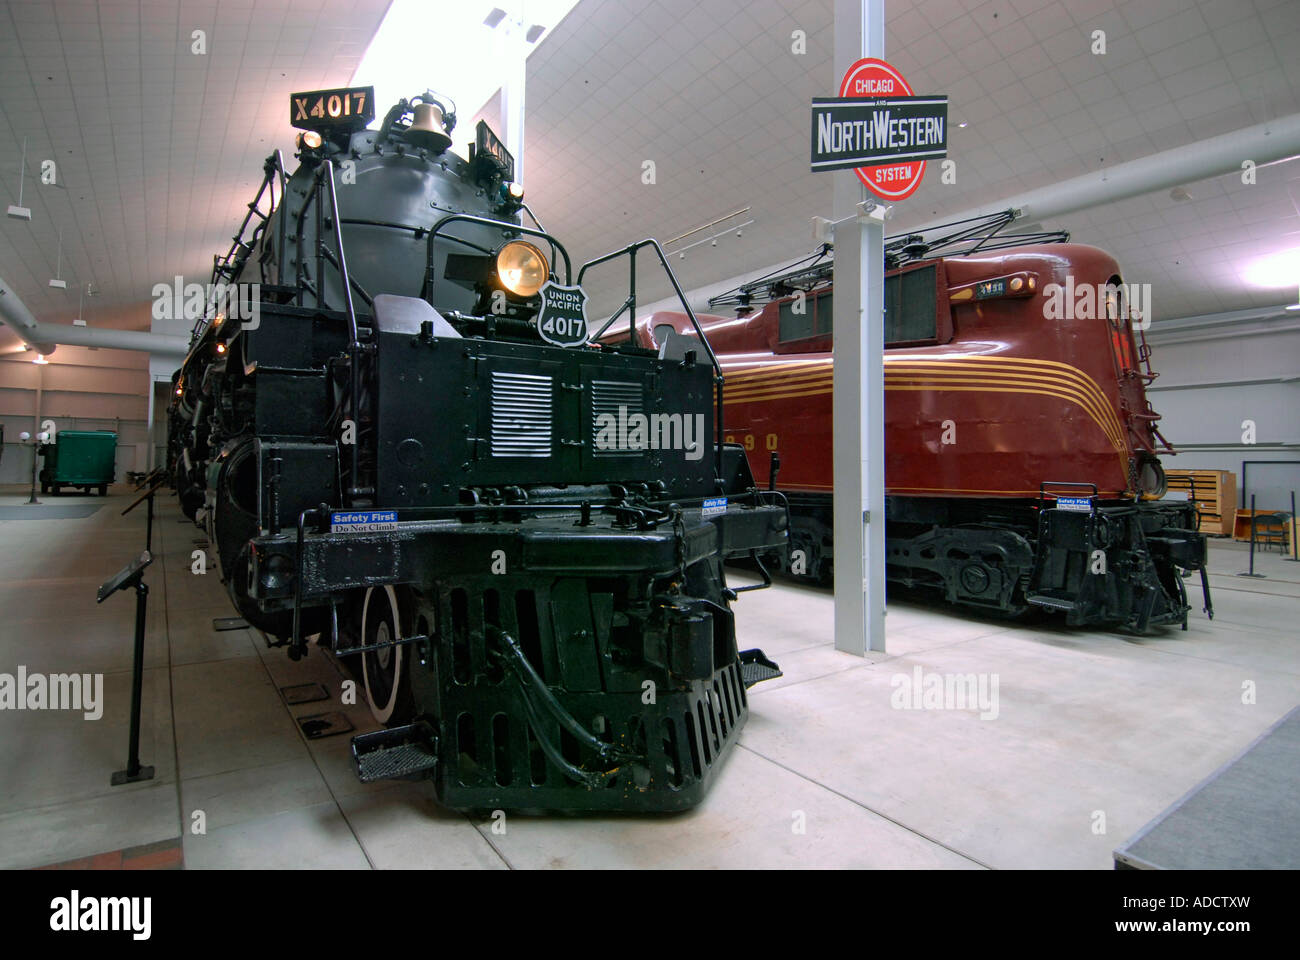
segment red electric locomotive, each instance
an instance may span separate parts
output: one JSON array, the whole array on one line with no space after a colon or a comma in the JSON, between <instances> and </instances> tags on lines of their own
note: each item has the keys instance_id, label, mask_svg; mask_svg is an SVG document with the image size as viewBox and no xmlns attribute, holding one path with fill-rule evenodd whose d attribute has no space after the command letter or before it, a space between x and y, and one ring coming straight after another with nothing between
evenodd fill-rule
<instances>
[{"instance_id":1,"label":"red electric locomotive","mask_svg":"<svg viewBox=\"0 0 1300 960\"><path fill-rule=\"evenodd\" d=\"M1034 607L1065 613L1068 623L1125 627L1141 632L1150 624L1186 623L1189 606L1182 575L1199 569L1207 614L1213 616L1205 570L1206 546L1192 503L1167 501L1158 452L1173 452L1160 434L1144 386L1155 377L1116 260L1099 248L1069 243L1066 234L1000 235L1012 212L948 226L946 234L905 236L886 243L885 332L887 564L891 583L938 589L953 603L1016 616ZM832 311L831 272L825 248L813 263L744 285L710 302L737 307L737 317L699 317L725 372L726 440L745 444L761 480L776 481L792 506L791 573L828 581L832 559ZM639 346L679 351L691 325L685 314L658 312L636 323Z\"/></svg>"}]
</instances>

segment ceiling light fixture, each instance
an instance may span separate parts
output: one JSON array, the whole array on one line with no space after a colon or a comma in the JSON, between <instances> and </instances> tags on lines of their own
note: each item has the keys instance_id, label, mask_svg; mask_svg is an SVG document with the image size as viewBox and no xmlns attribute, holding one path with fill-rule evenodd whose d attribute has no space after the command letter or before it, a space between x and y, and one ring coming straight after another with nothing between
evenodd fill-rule
<instances>
[{"instance_id":1,"label":"ceiling light fixture","mask_svg":"<svg viewBox=\"0 0 1300 960\"><path fill-rule=\"evenodd\" d=\"M53 288L67 290L67 282L61 278L61 259L62 227L59 231L58 250L58 258L56 270L56 277L49 280L48 285Z\"/></svg>"},{"instance_id":2,"label":"ceiling light fixture","mask_svg":"<svg viewBox=\"0 0 1300 960\"><path fill-rule=\"evenodd\" d=\"M7 215L15 219L32 220L32 214L30 209L22 206L27 139L23 137L22 158L20 165L20 176L18 198L18 203L9 205L7 209Z\"/></svg>"},{"instance_id":3,"label":"ceiling light fixture","mask_svg":"<svg viewBox=\"0 0 1300 960\"><path fill-rule=\"evenodd\" d=\"M494 7L483 21L484 25L495 30L508 16L507 12L500 8ZM525 33L524 38L530 44L536 43L547 28L543 25L534 23L530 25ZM522 19L516 19L507 27L523 27Z\"/></svg>"},{"instance_id":4,"label":"ceiling light fixture","mask_svg":"<svg viewBox=\"0 0 1300 960\"><path fill-rule=\"evenodd\" d=\"M733 229L737 238L743 238L743 229L756 222L751 218L738 223L732 223L724 226L718 231L686 245L676 248L679 253L679 259L684 259L684 252L706 243L713 247L718 247L717 241ZM666 248L671 245L739 217L748 212L751 208L747 206L684 233L664 242L662 246Z\"/></svg>"}]
</instances>

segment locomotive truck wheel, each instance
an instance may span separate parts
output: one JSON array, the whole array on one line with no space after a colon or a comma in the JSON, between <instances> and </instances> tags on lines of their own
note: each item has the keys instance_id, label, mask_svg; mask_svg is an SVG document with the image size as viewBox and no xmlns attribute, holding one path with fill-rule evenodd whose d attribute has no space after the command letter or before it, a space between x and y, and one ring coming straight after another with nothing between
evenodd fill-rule
<instances>
[{"instance_id":1,"label":"locomotive truck wheel","mask_svg":"<svg viewBox=\"0 0 1300 960\"><path fill-rule=\"evenodd\" d=\"M98 492L101 497L105 497L107 494L108 484L100 484L98 487Z\"/></svg>"},{"instance_id":2,"label":"locomotive truck wheel","mask_svg":"<svg viewBox=\"0 0 1300 960\"><path fill-rule=\"evenodd\" d=\"M410 689L409 670L409 652L403 644L361 654L364 686L371 712L378 722L391 726L408 723L414 714L414 705ZM367 646L400 638L403 634L403 612L406 605L400 602L397 590L392 586L368 588L362 611L362 644Z\"/></svg>"}]
</instances>

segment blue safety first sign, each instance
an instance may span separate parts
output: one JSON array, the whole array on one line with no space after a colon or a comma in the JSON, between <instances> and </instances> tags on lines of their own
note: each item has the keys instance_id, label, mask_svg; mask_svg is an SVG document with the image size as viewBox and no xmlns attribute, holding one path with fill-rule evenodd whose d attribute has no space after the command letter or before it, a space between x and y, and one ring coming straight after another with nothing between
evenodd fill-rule
<instances>
[{"instance_id":1,"label":"blue safety first sign","mask_svg":"<svg viewBox=\"0 0 1300 960\"><path fill-rule=\"evenodd\" d=\"M1056 501L1056 509L1074 512L1091 513L1093 508L1092 502L1091 498L1085 497L1058 497Z\"/></svg>"},{"instance_id":2,"label":"blue safety first sign","mask_svg":"<svg viewBox=\"0 0 1300 960\"><path fill-rule=\"evenodd\" d=\"M331 532L375 532L393 530L397 528L397 511L348 511L331 513Z\"/></svg>"}]
</instances>

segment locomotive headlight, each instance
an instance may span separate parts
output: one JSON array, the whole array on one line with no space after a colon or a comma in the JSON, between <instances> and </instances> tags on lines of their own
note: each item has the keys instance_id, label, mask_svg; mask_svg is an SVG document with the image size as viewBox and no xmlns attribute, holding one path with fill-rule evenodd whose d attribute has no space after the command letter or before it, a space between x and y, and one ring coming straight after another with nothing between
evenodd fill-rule
<instances>
[{"instance_id":1,"label":"locomotive headlight","mask_svg":"<svg viewBox=\"0 0 1300 960\"><path fill-rule=\"evenodd\" d=\"M536 295L549 276L549 265L543 253L533 244L518 239L505 244L496 254L496 271L502 285L510 292L521 297L530 297Z\"/></svg>"},{"instance_id":2,"label":"locomotive headlight","mask_svg":"<svg viewBox=\"0 0 1300 960\"><path fill-rule=\"evenodd\" d=\"M300 148L305 148L313 150L317 149L323 144L323 139L320 133L313 130L309 130L300 134L298 139Z\"/></svg>"}]
</instances>

